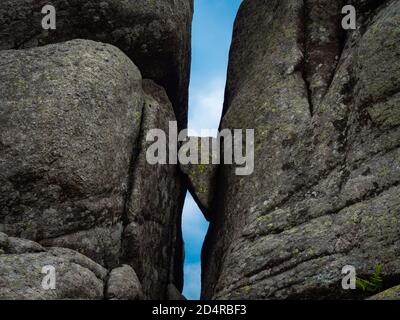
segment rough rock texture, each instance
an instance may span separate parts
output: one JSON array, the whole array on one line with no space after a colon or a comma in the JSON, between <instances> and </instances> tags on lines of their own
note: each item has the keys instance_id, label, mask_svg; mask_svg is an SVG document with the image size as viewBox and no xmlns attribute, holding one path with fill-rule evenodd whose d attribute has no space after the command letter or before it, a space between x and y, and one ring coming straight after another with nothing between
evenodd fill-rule
<instances>
[{"instance_id":1,"label":"rough rock texture","mask_svg":"<svg viewBox=\"0 0 400 320\"><path fill-rule=\"evenodd\" d=\"M0 233L0 254L8 253L11 254L17 254L31 252L41 252L46 250L39 244L35 242L30 240L13 237L10 237L3 233Z\"/></svg>"},{"instance_id":2,"label":"rough rock texture","mask_svg":"<svg viewBox=\"0 0 400 320\"><path fill-rule=\"evenodd\" d=\"M135 142L139 134L142 104L141 73L122 52L114 47L89 41L73 41L29 50L1 51L0 86L1 95L0 120L0 230L10 235L39 241L43 240L46 245L61 245L71 247L105 264L115 265L118 259L120 244L115 238L120 239L122 218L129 179L129 167ZM85 238L81 243L77 238ZM98 251L92 256L93 249Z\"/></svg>"},{"instance_id":3,"label":"rough rock texture","mask_svg":"<svg viewBox=\"0 0 400 320\"><path fill-rule=\"evenodd\" d=\"M23 239L19 239L8 237L3 233L0 233L0 248L3 252L0 255L0 299L103 299L104 281L108 271L102 267L83 255L71 250L63 248L51 248L47 249L41 248L39 244ZM53 266L55 271L55 290L51 289L45 290L41 284L47 272L42 273L42 268L46 266Z\"/></svg>"},{"instance_id":4,"label":"rough rock texture","mask_svg":"<svg viewBox=\"0 0 400 320\"><path fill-rule=\"evenodd\" d=\"M125 54L114 46L86 40L73 41L25 50L0 50L0 231L10 236L7 243L15 242L13 236L38 241L42 246L70 248L77 251L107 268L112 269L124 261L135 269L142 284L145 298L166 298L167 284L172 283L182 289L182 275L183 247L180 224L185 188L184 180L177 165L150 166L146 161L146 132L152 128L168 128L168 120L175 120L174 111L164 90L149 80L143 80L139 70ZM13 248L9 253L20 253L29 241ZM29 256L30 261L35 261L35 256Z\"/></svg>"},{"instance_id":5,"label":"rough rock texture","mask_svg":"<svg viewBox=\"0 0 400 320\"><path fill-rule=\"evenodd\" d=\"M0 230L10 235L39 241L47 239L44 244L69 246L107 265L114 265L118 259L120 244L115 238L120 239L122 218L129 179L129 167L135 142L139 134L143 98L140 72L120 50L112 46L88 41L74 41L28 50L0 51L1 66L0 71L0 164ZM92 256L93 249L98 251Z\"/></svg>"},{"instance_id":6,"label":"rough rock texture","mask_svg":"<svg viewBox=\"0 0 400 320\"><path fill-rule=\"evenodd\" d=\"M212 220L203 250L203 298L227 299L262 298L358 298L358 292L341 290L342 266L353 265L359 275L369 275L377 264L383 264L384 282L400 277L400 147L399 91L400 87L400 1L364 1L358 12L358 30L346 32L340 29L340 2L325 0L314 1L286 0L244 0L235 24L223 118L221 128L255 128L255 172L250 176L235 176L234 166L220 166L214 211L219 213Z\"/></svg>"},{"instance_id":7,"label":"rough rock texture","mask_svg":"<svg viewBox=\"0 0 400 320\"><path fill-rule=\"evenodd\" d=\"M139 68L145 78L149 78L164 86L172 102L182 127L186 127L189 73L190 67L190 57L191 23L193 11L193 0L176 0L172 1L160 0L132 0L128 1L120 0L12 0L1 0L0 5L0 50L32 47L75 39L88 39L112 44L124 51ZM55 7L57 15L56 30L43 30L42 25L42 20L45 15L41 13L43 6L50 4Z\"/></svg>"},{"instance_id":8,"label":"rough rock texture","mask_svg":"<svg viewBox=\"0 0 400 320\"><path fill-rule=\"evenodd\" d=\"M130 266L124 265L123 266L113 269L110 273L107 283L105 296L107 299L120 300L138 300L142 298L143 294L141 285L139 280L134 270Z\"/></svg>"},{"instance_id":9,"label":"rough rock texture","mask_svg":"<svg viewBox=\"0 0 400 320\"><path fill-rule=\"evenodd\" d=\"M400 300L400 286L396 286L396 287L391 288L375 295L369 298L368 300Z\"/></svg>"},{"instance_id":10,"label":"rough rock texture","mask_svg":"<svg viewBox=\"0 0 400 320\"><path fill-rule=\"evenodd\" d=\"M215 192L216 178L217 170L218 166L217 161L213 160L213 146L217 147L217 139L209 137L196 137L190 136L182 148L184 148L187 155L191 157L190 148L196 146L195 149L199 151L194 157L196 163L180 164L181 171L186 175L189 189L199 207L209 221L211 215L210 210Z\"/></svg>"},{"instance_id":11,"label":"rough rock texture","mask_svg":"<svg viewBox=\"0 0 400 320\"><path fill-rule=\"evenodd\" d=\"M168 164L150 165L146 159L147 149L155 142L146 140L149 130L156 128L165 131L168 142L169 122L176 120L172 107L164 90L150 80L145 80L142 85L146 95L144 105L140 140L138 144L139 154L132 169L132 178L126 214L126 227L123 234L122 255L124 263L131 265L137 273L143 285L143 290L146 297L153 299L161 299L165 296L168 283L172 281L181 291L183 284L182 266L183 262L183 247L181 231L181 215L185 193L183 186L183 180L178 165ZM167 154L170 148L166 148Z\"/></svg>"}]
</instances>

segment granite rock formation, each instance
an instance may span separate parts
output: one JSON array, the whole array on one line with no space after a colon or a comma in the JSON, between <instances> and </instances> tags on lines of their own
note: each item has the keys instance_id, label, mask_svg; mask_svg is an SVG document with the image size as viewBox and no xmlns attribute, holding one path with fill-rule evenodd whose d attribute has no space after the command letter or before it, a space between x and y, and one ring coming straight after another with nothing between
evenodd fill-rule
<instances>
[{"instance_id":1,"label":"granite rock formation","mask_svg":"<svg viewBox=\"0 0 400 320\"><path fill-rule=\"evenodd\" d=\"M138 142L139 152L132 170L130 193L127 200L126 209L125 226L122 244L122 261L132 266L138 274L142 282L144 293L154 299L162 299L166 293L168 283L172 282L181 290L183 286L183 246L181 230L181 215L185 193L184 188L184 181L178 165L170 164L166 165L162 164L150 165L146 158L147 151L154 142L146 139L150 129L162 129L167 135L170 121L176 121L172 106L164 90L150 80L143 80L144 100L141 127L141 135Z\"/></svg>"},{"instance_id":2,"label":"granite rock formation","mask_svg":"<svg viewBox=\"0 0 400 320\"><path fill-rule=\"evenodd\" d=\"M1 298L46 299L80 298L89 299L168 299L168 284L180 291L183 285L183 245L180 225L186 182L178 166L151 166L146 163L146 132L153 128L168 128L168 122L177 120L180 128L186 127L188 81L189 77L192 1L125 1L115 0L93 1L56 1L7 0L0 3L0 223L1 241L0 258L4 263L0 276ZM59 275L57 290L46 292L40 289L40 267L44 262L54 265ZM41 9L46 4L54 4L57 14L57 30L43 30ZM90 267L74 262L79 255L79 261L90 261ZM102 273L93 273L93 266ZM18 282L18 291L13 289Z\"/></svg>"},{"instance_id":3,"label":"granite rock formation","mask_svg":"<svg viewBox=\"0 0 400 320\"><path fill-rule=\"evenodd\" d=\"M0 4L0 50L29 48L76 39L87 39L115 45L123 51L140 69L144 78L152 79L165 88L171 101L182 128L186 127L187 115L188 85L189 79L191 42L191 23L193 11L193 0L176 0L172 1L158 0L149 1L145 0L126 1L120 0L51 0L2 0ZM56 10L56 30L43 30L42 25L42 8L46 5L53 5Z\"/></svg>"},{"instance_id":4,"label":"granite rock formation","mask_svg":"<svg viewBox=\"0 0 400 320\"><path fill-rule=\"evenodd\" d=\"M34 242L24 239L9 237L5 233L0 233L0 299L27 299L31 300L38 299L103 299L104 285L107 275L107 270L87 257L75 251L64 248L45 248ZM44 277L47 273L45 266L54 267L55 273L55 285L54 289L49 289L43 286Z\"/></svg>"},{"instance_id":5,"label":"granite rock formation","mask_svg":"<svg viewBox=\"0 0 400 320\"><path fill-rule=\"evenodd\" d=\"M138 152L134 147L139 135L143 102L140 72L128 57L115 47L90 41L74 40L74 41L26 50L10 50L0 51L0 59L3 65L0 69L0 82L1 100L0 123L1 144L0 181L1 231L13 236L39 241L46 245L68 247L75 249L110 268L118 264L125 200L129 182L129 171L132 155Z\"/></svg>"},{"instance_id":6,"label":"granite rock formation","mask_svg":"<svg viewBox=\"0 0 400 320\"><path fill-rule=\"evenodd\" d=\"M209 299L256 299L359 298L364 296L357 291L341 289L342 267L352 264L359 275L370 275L378 263L383 266L384 286L389 287L398 284L400 273L400 147L399 91L400 87L400 1L353 1L357 11L357 29L346 31L341 28L341 1L315 0L245 0L242 4L235 23L221 128L255 128L255 172L249 176L235 176L233 165L220 166L213 210L217 215L213 216L202 254L202 297Z\"/></svg>"},{"instance_id":7,"label":"granite rock formation","mask_svg":"<svg viewBox=\"0 0 400 320\"><path fill-rule=\"evenodd\" d=\"M342 267L355 266L358 277L367 278L381 264L384 291L370 299L397 299L400 274L400 0L244 0L235 23L221 129L255 129L255 171L247 176L236 175L236 165L190 164L149 164L146 154L154 141L147 139L151 129L167 129L177 120L179 130L186 127L193 0L87 0L2 0L0 4L0 299L182 299L184 251L181 230L181 214L187 186L210 223L202 254L202 297L208 299L288 299L369 298L364 292L341 289ZM57 30L44 30L41 25L43 5L54 4L57 14ZM344 4L354 4L357 14L357 29L344 31L341 22ZM56 287L48 290L43 286L44 266L52 266L56 273ZM214 139L190 137L197 143Z\"/></svg>"}]
</instances>

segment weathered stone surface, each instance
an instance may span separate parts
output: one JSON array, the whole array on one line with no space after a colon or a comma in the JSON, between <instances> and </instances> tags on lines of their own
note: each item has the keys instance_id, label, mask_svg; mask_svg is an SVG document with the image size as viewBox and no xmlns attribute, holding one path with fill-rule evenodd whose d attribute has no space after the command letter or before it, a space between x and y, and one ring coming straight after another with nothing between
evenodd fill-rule
<instances>
[{"instance_id":1,"label":"weathered stone surface","mask_svg":"<svg viewBox=\"0 0 400 320\"><path fill-rule=\"evenodd\" d=\"M368 300L400 300L400 286L396 286L396 287L391 288L375 295L369 298Z\"/></svg>"},{"instance_id":2,"label":"weathered stone surface","mask_svg":"<svg viewBox=\"0 0 400 320\"><path fill-rule=\"evenodd\" d=\"M122 222L119 222L114 225L109 227L95 227L89 230L79 231L59 237L41 240L40 243L45 246L50 247L50 246L71 248L91 258L102 265L110 268L119 264L119 255L121 247L121 239L123 227Z\"/></svg>"},{"instance_id":3,"label":"weathered stone surface","mask_svg":"<svg viewBox=\"0 0 400 320\"><path fill-rule=\"evenodd\" d=\"M137 0L133 1L113 0L51 0L1 0L0 5L0 50L25 48L77 39L86 39L113 44L125 52L140 69L144 77L152 79L165 88L173 104L177 116L182 127L186 126L188 89L190 64L190 57L191 23L193 11L193 0L176 0L172 1L158 0ZM56 30L43 30L42 25L42 7L51 3L56 9L57 17Z\"/></svg>"},{"instance_id":4,"label":"weathered stone surface","mask_svg":"<svg viewBox=\"0 0 400 320\"><path fill-rule=\"evenodd\" d=\"M5 234L0 232L0 254L8 253L9 254L19 254L24 253L41 252L47 250L39 244L33 241L25 239L10 237Z\"/></svg>"},{"instance_id":5,"label":"weathered stone surface","mask_svg":"<svg viewBox=\"0 0 400 320\"><path fill-rule=\"evenodd\" d=\"M0 233L0 239L9 238L9 243L5 248L1 242L0 248L5 249L4 253L0 255L0 299L103 299L103 282L108 272L102 267L86 257L72 250L60 248L51 248L47 250L38 250L40 244L33 244L27 240L8 237L4 234ZM42 268L46 266L51 266L55 268L55 289L45 290L41 284L47 273L42 273ZM25 243L25 250L21 250L21 243ZM14 246L9 244L14 242Z\"/></svg>"},{"instance_id":6,"label":"weathered stone surface","mask_svg":"<svg viewBox=\"0 0 400 320\"><path fill-rule=\"evenodd\" d=\"M124 263L131 265L137 273L143 288L145 296L152 299L164 299L168 283L174 283L178 288L182 288L182 276L183 248L181 230L181 214L185 192L182 176L178 165L168 164L150 165L146 159L146 151L154 142L145 140L150 129L158 128L164 130L168 141L169 121L176 121L172 107L164 90L150 80L143 80L143 88L146 94L144 106L139 147L140 151L133 168L131 192L127 207L126 226L123 233L122 254Z\"/></svg>"},{"instance_id":7,"label":"weathered stone surface","mask_svg":"<svg viewBox=\"0 0 400 320\"><path fill-rule=\"evenodd\" d=\"M400 1L385 1L363 6L358 15L358 29L347 33L340 29L340 7L332 1L244 0L237 18L230 58L228 82L221 128L255 128L255 170L252 176L235 176L234 166L221 166L217 185L216 202L212 209L219 214L213 217L203 250L203 298L225 299L318 298L360 298L359 292L341 290L342 266L353 265L358 275L371 274L376 264L382 264L384 277L394 278L400 276L400 166L400 122L398 118L398 93L400 89L400 44Z\"/></svg>"},{"instance_id":8,"label":"weathered stone surface","mask_svg":"<svg viewBox=\"0 0 400 320\"><path fill-rule=\"evenodd\" d=\"M188 147L195 145L197 145L198 154L195 155L196 163L184 164L180 163L180 167L183 173L186 175L189 189L194 199L203 213L205 214L207 220L209 221L211 214L210 210L215 192L216 179L218 164L212 164L217 162L213 160L213 145L218 146L216 142L217 139L210 137L196 137L190 136L187 141ZM188 155L190 155L190 150L186 150ZM219 146L218 150L219 153Z\"/></svg>"},{"instance_id":9,"label":"weathered stone surface","mask_svg":"<svg viewBox=\"0 0 400 320\"><path fill-rule=\"evenodd\" d=\"M146 160L146 150L150 144L145 138L149 129L161 128L168 132L168 121L176 120L172 106L164 90L150 80L142 80L139 70L119 49L110 45L84 40L74 41L27 50L1 51L0 89L2 93L0 107L0 229L8 235L39 241L43 246L72 248L111 270L120 263L120 258L137 271L146 298L165 299L168 282L182 288L183 246L181 232L181 213L185 191L184 179L177 165L149 165ZM10 253L21 253L31 244L27 241L14 246ZM36 244L30 249L35 252L43 248ZM14 237L0 242L10 244Z\"/></svg>"},{"instance_id":10,"label":"weathered stone surface","mask_svg":"<svg viewBox=\"0 0 400 320\"><path fill-rule=\"evenodd\" d=\"M47 245L60 245L77 249L107 266L117 264L118 260L125 202L129 181L129 168L133 154L138 154L135 144L139 135L143 97L140 72L130 60L118 49L110 45L81 40L26 50L0 51L0 221L0 230L10 235L43 242Z\"/></svg>"},{"instance_id":11,"label":"weathered stone surface","mask_svg":"<svg viewBox=\"0 0 400 320\"><path fill-rule=\"evenodd\" d=\"M186 300L186 299L181 293L173 284L169 284L167 288L167 300L175 301L179 301Z\"/></svg>"},{"instance_id":12,"label":"weathered stone surface","mask_svg":"<svg viewBox=\"0 0 400 320\"><path fill-rule=\"evenodd\" d=\"M143 296L142 288L139 280L135 272L131 267L127 265L123 265L123 266L113 269L110 273L107 283L106 292L105 296L107 299L122 300L140 300Z\"/></svg>"}]
</instances>

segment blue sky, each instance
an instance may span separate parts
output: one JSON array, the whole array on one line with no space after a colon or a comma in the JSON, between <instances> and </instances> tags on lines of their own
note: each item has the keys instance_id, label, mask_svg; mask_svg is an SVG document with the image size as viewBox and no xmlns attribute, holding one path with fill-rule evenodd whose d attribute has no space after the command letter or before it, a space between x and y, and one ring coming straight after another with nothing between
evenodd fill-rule
<instances>
[{"instance_id":1,"label":"blue sky","mask_svg":"<svg viewBox=\"0 0 400 320\"><path fill-rule=\"evenodd\" d=\"M201 135L201 130L209 130L208 134L203 131L203 135L215 135L219 124L223 101L229 50L232 36L233 24L238 8L242 0L195 0L195 9L192 34L192 61L189 106L189 129L191 135ZM200 279L201 274L200 261L201 249L208 226L208 224L189 193L184 204L182 228L185 245L185 264L184 268L185 282L183 294L189 299L199 299L201 286Z\"/></svg>"}]
</instances>

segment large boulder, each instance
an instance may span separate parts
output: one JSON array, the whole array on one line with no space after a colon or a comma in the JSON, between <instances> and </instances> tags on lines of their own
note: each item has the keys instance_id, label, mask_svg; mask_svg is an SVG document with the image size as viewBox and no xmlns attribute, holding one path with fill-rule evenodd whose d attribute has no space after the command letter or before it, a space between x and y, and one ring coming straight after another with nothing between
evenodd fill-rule
<instances>
[{"instance_id":1,"label":"large boulder","mask_svg":"<svg viewBox=\"0 0 400 320\"><path fill-rule=\"evenodd\" d=\"M103 299L104 287L104 283L108 271L88 258L74 251L63 248L54 248L44 249L38 244L28 240L9 237L1 232L0 234L0 285L0 299L27 299L31 300L42 299ZM54 271L54 287L52 285L50 277ZM45 279L49 276L49 280Z\"/></svg>"},{"instance_id":2,"label":"large boulder","mask_svg":"<svg viewBox=\"0 0 400 320\"><path fill-rule=\"evenodd\" d=\"M2 66L0 70L0 188L0 230L10 235L40 241L49 246L60 245L78 250L108 267L118 264L118 259L126 194L129 183L129 169L133 155L138 153L135 144L139 134L143 101L140 72L128 57L114 46L89 41L75 40L70 42L26 50L0 51Z\"/></svg>"},{"instance_id":3,"label":"large boulder","mask_svg":"<svg viewBox=\"0 0 400 320\"><path fill-rule=\"evenodd\" d=\"M360 298L359 291L341 289L342 267L352 264L359 275L368 274L379 264L383 265L383 276L393 279L400 276L400 186L400 127L399 108L400 68L400 1L377 1L370 5L364 5L358 12L357 30L347 32L341 29L341 6L336 1L324 0L307 1L297 0L244 0L238 14L230 55L229 74L221 128L255 128L255 170L251 176L235 176L235 166L222 166L219 173L214 213L203 250L202 297L218 299L327 298Z\"/></svg>"},{"instance_id":4,"label":"large boulder","mask_svg":"<svg viewBox=\"0 0 400 320\"><path fill-rule=\"evenodd\" d=\"M118 300L138 300L142 298L143 294L141 284L135 272L131 267L127 265L122 266L114 269L110 272L107 282L105 296L107 299Z\"/></svg>"},{"instance_id":5,"label":"large boulder","mask_svg":"<svg viewBox=\"0 0 400 320\"><path fill-rule=\"evenodd\" d=\"M119 0L11 0L1 0L0 5L0 50L33 47L76 39L88 39L113 44L125 52L140 69L144 77L152 79L165 88L172 102L178 119L182 127L186 127L188 90L190 63L191 22L193 11L193 0L176 0L172 1L158 0L131 0L127 1ZM40 12L45 5L53 5L56 10L56 30L43 30L42 25L42 20L45 15Z\"/></svg>"},{"instance_id":6,"label":"large boulder","mask_svg":"<svg viewBox=\"0 0 400 320\"><path fill-rule=\"evenodd\" d=\"M181 232L181 213L185 192L184 181L177 165L150 165L146 159L146 135L149 129L162 128L168 132L168 121L176 120L172 106L164 90L150 80L142 80L139 70L123 52L110 45L84 40L74 41L26 50L1 51L0 56L3 66L0 71L0 182L0 230L12 237L20 237L36 241L47 247L62 247L74 249L111 270L124 261L135 269L142 285L144 297L164 299L169 282L182 288L182 274L183 248Z\"/></svg>"}]
</instances>

